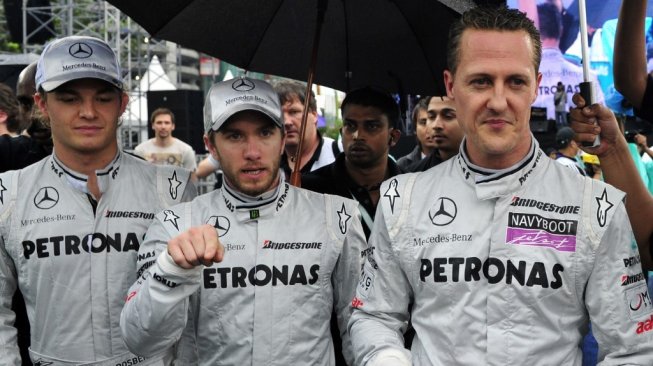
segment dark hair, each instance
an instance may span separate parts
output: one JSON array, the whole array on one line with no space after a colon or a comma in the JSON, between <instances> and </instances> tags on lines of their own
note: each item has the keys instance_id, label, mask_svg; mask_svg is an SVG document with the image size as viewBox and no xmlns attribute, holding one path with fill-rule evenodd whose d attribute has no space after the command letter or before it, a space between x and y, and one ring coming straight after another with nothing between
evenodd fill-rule
<instances>
[{"instance_id":1,"label":"dark hair","mask_svg":"<svg viewBox=\"0 0 653 366\"><path fill-rule=\"evenodd\" d=\"M282 81L274 85L274 89L277 93L279 97L280 103L282 106L287 103L291 102L295 99L298 99L302 105L306 106L306 97L305 93L306 89L306 85L298 82ZM311 91L311 98L308 106L307 106L310 112L317 112L316 100L313 91Z\"/></svg>"},{"instance_id":2,"label":"dark hair","mask_svg":"<svg viewBox=\"0 0 653 366\"><path fill-rule=\"evenodd\" d=\"M574 137L574 130L569 127L561 127L557 132L555 136L555 143L557 150L565 148L570 144Z\"/></svg>"},{"instance_id":3,"label":"dark hair","mask_svg":"<svg viewBox=\"0 0 653 366\"><path fill-rule=\"evenodd\" d=\"M421 110L427 111L428 109L428 105L430 102L431 97L430 96L426 96L419 99L414 107L411 115L412 127L413 132L414 132L416 131L418 115Z\"/></svg>"},{"instance_id":4,"label":"dark hair","mask_svg":"<svg viewBox=\"0 0 653 366\"><path fill-rule=\"evenodd\" d=\"M562 14L554 4L550 3L542 3L537 6L537 10L539 22L539 29L542 38L553 39L560 40L562 33Z\"/></svg>"},{"instance_id":5,"label":"dark hair","mask_svg":"<svg viewBox=\"0 0 653 366\"><path fill-rule=\"evenodd\" d=\"M170 115L171 117L172 124L175 124L175 118L174 114L170 109L166 108L157 108L152 112L150 120L150 124L153 124L157 116L162 115Z\"/></svg>"},{"instance_id":6,"label":"dark hair","mask_svg":"<svg viewBox=\"0 0 653 366\"><path fill-rule=\"evenodd\" d=\"M533 45L533 64L536 72L538 72L541 59L542 47L539 33L532 20L527 17L526 14L515 9L509 9L504 6L496 7L489 7L479 6L471 9L463 13L459 20L453 23L450 29L447 51L447 62L449 70L454 74L456 73L460 55L460 44L463 32L468 29L481 30L510 31L525 31L529 36Z\"/></svg>"},{"instance_id":7,"label":"dark hair","mask_svg":"<svg viewBox=\"0 0 653 366\"><path fill-rule=\"evenodd\" d=\"M370 87L365 87L348 92L341 105L341 110L343 113L347 105L352 104L378 108L387 117L391 128L397 128L399 121L399 108L396 101L389 93Z\"/></svg>"},{"instance_id":8,"label":"dark hair","mask_svg":"<svg viewBox=\"0 0 653 366\"><path fill-rule=\"evenodd\" d=\"M17 99L12 89L8 86L0 82L0 110L4 111L7 115L7 120L6 125L8 130L13 133L20 133L20 122L17 118L19 109L19 104Z\"/></svg>"}]
</instances>

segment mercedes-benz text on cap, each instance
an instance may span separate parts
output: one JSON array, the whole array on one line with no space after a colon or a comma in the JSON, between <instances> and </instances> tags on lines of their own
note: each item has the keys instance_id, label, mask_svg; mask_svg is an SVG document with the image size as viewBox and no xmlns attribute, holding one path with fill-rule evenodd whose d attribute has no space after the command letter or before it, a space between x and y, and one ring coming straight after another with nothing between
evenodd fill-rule
<instances>
[{"instance_id":1,"label":"mercedes-benz text on cap","mask_svg":"<svg viewBox=\"0 0 653 366\"><path fill-rule=\"evenodd\" d=\"M122 89L122 80L119 62L113 50L103 41L94 37L80 36L71 36L52 41L45 47L38 61L35 79L37 89L42 87L45 92L50 92L65 83L74 80L86 78L93 78L103 80L117 87Z\"/></svg>"},{"instance_id":2,"label":"mercedes-benz text on cap","mask_svg":"<svg viewBox=\"0 0 653 366\"><path fill-rule=\"evenodd\" d=\"M218 131L227 119L238 112L246 110L252 110L260 112L269 117L279 128L283 129L283 124L281 116L281 110L278 96L270 84L264 81L252 79L245 77L238 78L214 84L209 91L206 100L204 107L204 116L205 132L214 131Z\"/></svg>"}]
</instances>

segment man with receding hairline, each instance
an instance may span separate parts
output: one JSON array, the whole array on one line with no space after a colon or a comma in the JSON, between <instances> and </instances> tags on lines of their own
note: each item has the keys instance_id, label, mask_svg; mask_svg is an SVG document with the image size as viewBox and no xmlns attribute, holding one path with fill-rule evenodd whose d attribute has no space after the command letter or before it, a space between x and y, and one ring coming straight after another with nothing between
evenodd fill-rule
<instances>
[{"instance_id":1,"label":"man with receding hairline","mask_svg":"<svg viewBox=\"0 0 653 366\"><path fill-rule=\"evenodd\" d=\"M458 121L465 135L458 155L423 173L401 175L385 182L380 191L387 193L380 202L368 247L375 248L363 268L349 326L357 364L378 366L399 365L581 365L582 355L579 345L590 324L599 343L599 361L607 365L646 365L653 359L653 333L650 329L653 310L639 262L624 259L639 258L623 203L623 193L602 182L582 176L546 157L529 129L530 108L537 95L541 76L538 71L541 53L540 36L526 15L514 9L477 7L468 11L451 27L448 52L448 68L444 73L447 94L455 103ZM403 348L402 333L410 319L416 334L410 351Z\"/></svg>"}]
</instances>

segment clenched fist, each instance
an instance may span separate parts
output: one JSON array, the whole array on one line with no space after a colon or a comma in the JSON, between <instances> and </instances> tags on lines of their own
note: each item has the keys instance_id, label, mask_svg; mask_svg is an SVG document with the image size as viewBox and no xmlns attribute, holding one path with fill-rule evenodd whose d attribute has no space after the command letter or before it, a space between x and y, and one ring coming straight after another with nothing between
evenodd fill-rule
<instances>
[{"instance_id":1,"label":"clenched fist","mask_svg":"<svg viewBox=\"0 0 653 366\"><path fill-rule=\"evenodd\" d=\"M210 266L214 263L218 263L223 260L224 252L224 248L218 239L218 235L216 229L210 225L206 224L201 226L193 227L177 236L168 242L168 252L176 264L183 268L190 269L200 265Z\"/></svg>"}]
</instances>

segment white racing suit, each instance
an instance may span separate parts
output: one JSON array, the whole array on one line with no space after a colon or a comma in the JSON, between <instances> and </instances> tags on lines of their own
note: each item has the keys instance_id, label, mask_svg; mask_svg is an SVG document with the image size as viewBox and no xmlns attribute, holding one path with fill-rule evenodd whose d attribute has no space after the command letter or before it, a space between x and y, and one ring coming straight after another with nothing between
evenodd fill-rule
<instances>
[{"instance_id":1,"label":"white racing suit","mask_svg":"<svg viewBox=\"0 0 653 366\"><path fill-rule=\"evenodd\" d=\"M651 301L640 265L640 259L623 203L624 193L602 182L584 177L549 159L534 141L526 158L509 170L486 171L469 163L462 148L459 155L423 173L402 175L385 182L381 189L381 199L369 245L374 251L365 262L349 327L358 365L375 365L398 355L415 365L581 365L580 342L590 323L600 347L600 365L653 365L653 319ZM411 351L404 350L401 336L408 320L412 304L411 322L416 332Z\"/></svg>"},{"instance_id":2,"label":"white racing suit","mask_svg":"<svg viewBox=\"0 0 653 366\"><path fill-rule=\"evenodd\" d=\"M330 327L331 314L334 308L343 342L343 351L346 358L352 360L351 344L346 330L351 311L350 302L354 295L362 264L361 253L366 244L355 201L337 196L325 195L293 187L282 180L279 187L265 200L247 203L239 199L226 184L212 192L159 214L148 232L139 253L138 265L143 275L131 289L121 319L122 334L129 348L143 355L153 354L173 345L180 337L179 349L185 356L177 361L182 364L201 365L331 365L335 363ZM177 266L166 251L167 241L189 228L207 223L214 226L225 249L224 261L209 267L199 266L189 270Z\"/></svg>"},{"instance_id":3,"label":"white racing suit","mask_svg":"<svg viewBox=\"0 0 653 366\"><path fill-rule=\"evenodd\" d=\"M31 328L30 356L36 365L149 365L163 363L166 355L159 355L149 359L133 355L125 346L120 336L119 317L129 287L137 279L136 262L139 246L148 227L156 213L169 206L195 197L195 187L189 183L190 172L181 168L153 165L120 151L110 165L96 173L102 195L94 208L86 188L86 177L67 168L52 155L24 169L0 174L0 364L5 365L18 365L20 361L16 338L16 331L13 327L14 315L10 310L12 296L17 286L24 297Z\"/></svg>"}]
</instances>

